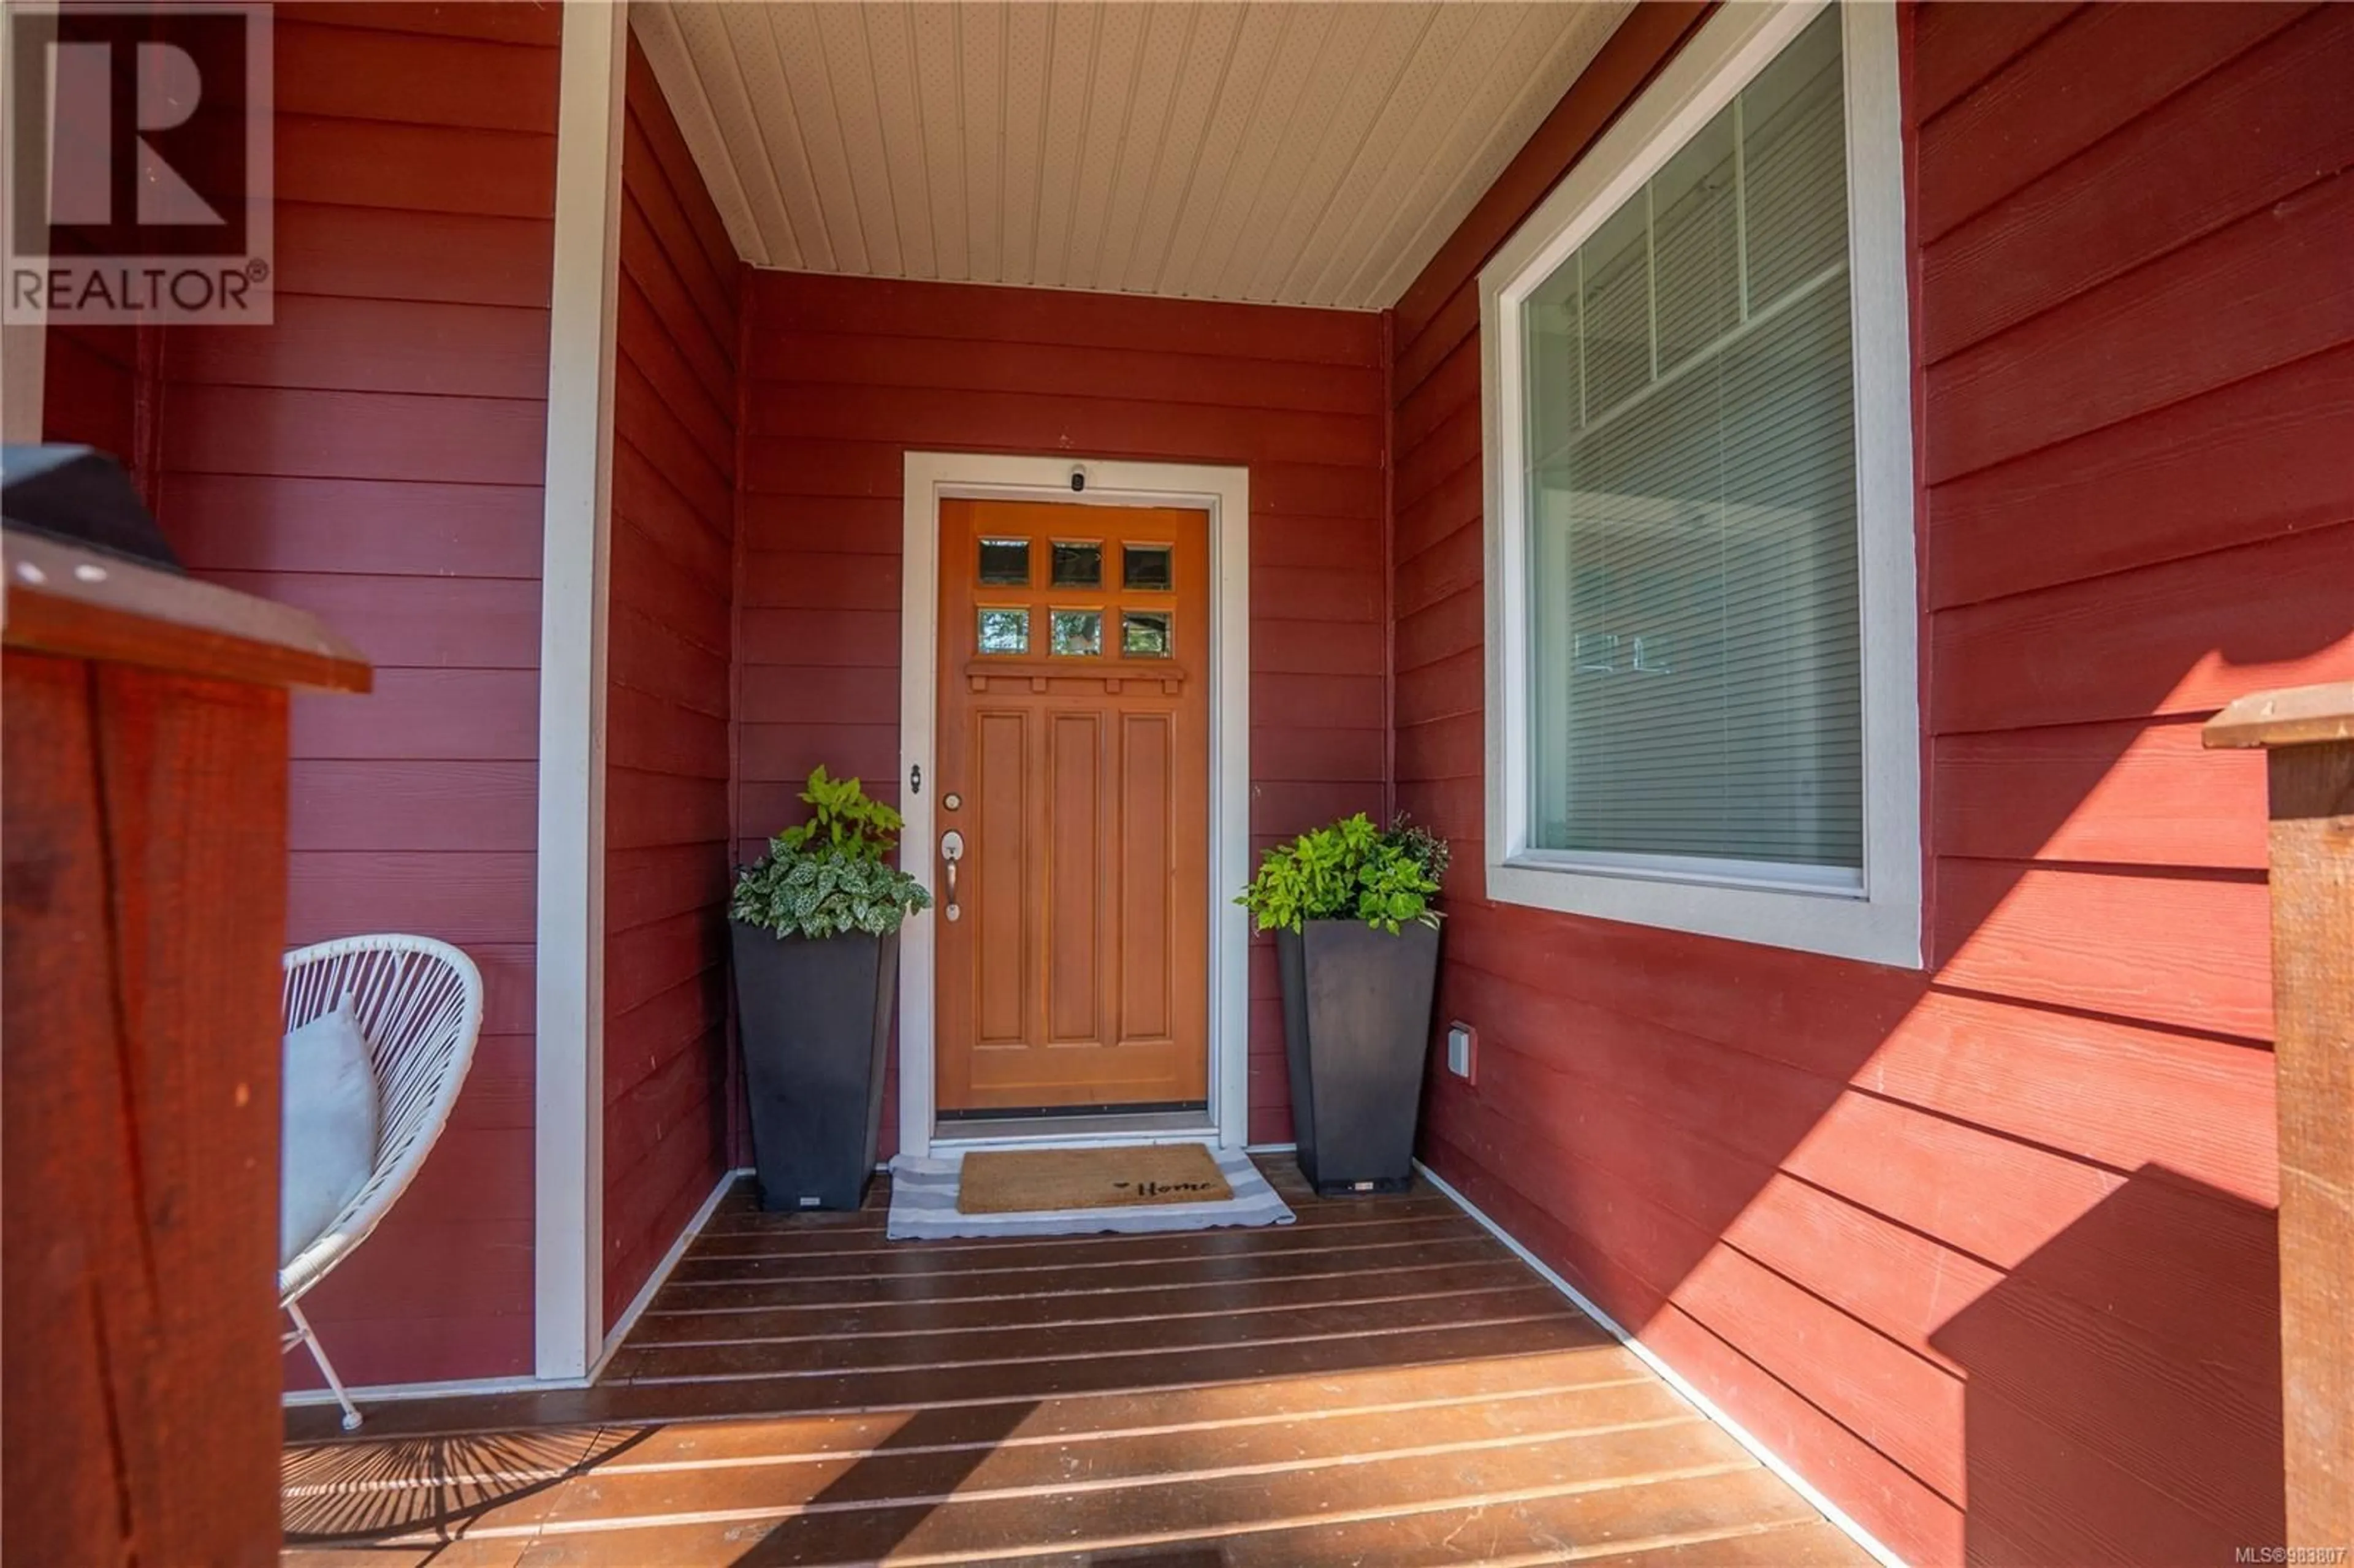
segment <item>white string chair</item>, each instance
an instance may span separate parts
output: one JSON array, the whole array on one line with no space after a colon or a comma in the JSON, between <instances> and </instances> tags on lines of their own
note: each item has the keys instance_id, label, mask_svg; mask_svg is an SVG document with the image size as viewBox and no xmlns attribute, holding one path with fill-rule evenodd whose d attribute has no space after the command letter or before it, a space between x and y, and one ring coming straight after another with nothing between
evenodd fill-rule
<instances>
[{"instance_id":1,"label":"white string chair","mask_svg":"<svg viewBox=\"0 0 2354 1568\"><path fill-rule=\"evenodd\" d=\"M378 1098L378 1135L369 1177L333 1220L280 1271L281 1306L295 1326L281 1336L281 1350L306 1345L342 1409L345 1430L357 1429L362 1420L298 1302L370 1234L416 1176L446 1124L472 1058L483 1015L482 986L477 967L453 946L429 938L387 934L353 937L298 948L283 956L283 1021L288 1033L328 1012L348 995L368 1050Z\"/></svg>"}]
</instances>

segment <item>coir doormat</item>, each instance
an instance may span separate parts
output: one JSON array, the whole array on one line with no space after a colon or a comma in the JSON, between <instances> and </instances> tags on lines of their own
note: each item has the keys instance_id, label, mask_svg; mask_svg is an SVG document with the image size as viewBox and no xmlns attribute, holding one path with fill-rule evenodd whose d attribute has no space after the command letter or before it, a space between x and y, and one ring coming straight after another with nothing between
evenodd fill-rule
<instances>
[{"instance_id":1,"label":"coir doormat","mask_svg":"<svg viewBox=\"0 0 2354 1568\"><path fill-rule=\"evenodd\" d=\"M1290 1224L1294 1215L1241 1150L1212 1150L1198 1143L1080 1150L970 1151L963 1156L917 1159L903 1153L893 1160L887 1235L894 1240L1073 1235L1103 1233L1165 1232Z\"/></svg>"},{"instance_id":2,"label":"coir doormat","mask_svg":"<svg viewBox=\"0 0 2354 1568\"><path fill-rule=\"evenodd\" d=\"M1206 1147L1194 1143L1060 1150L975 1151L964 1156L956 1208L965 1214L1034 1213L1225 1202L1235 1193Z\"/></svg>"}]
</instances>

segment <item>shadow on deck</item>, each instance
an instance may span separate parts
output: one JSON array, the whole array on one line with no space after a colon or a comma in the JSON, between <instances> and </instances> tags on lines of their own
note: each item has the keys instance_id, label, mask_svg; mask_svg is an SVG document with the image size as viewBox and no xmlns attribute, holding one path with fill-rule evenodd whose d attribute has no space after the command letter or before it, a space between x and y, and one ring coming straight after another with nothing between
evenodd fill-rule
<instances>
[{"instance_id":1,"label":"shadow on deck","mask_svg":"<svg viewBox=\"0 0 2354 1568\"><path fill-rule=\"evenodd\" d=\"M334 1435L331 1410L291 1413L284 1473L290 1563L484 1565L1049 1562L1183 1567L1340 1563L1844 1564L1869 1561L1793 1492L1438 1192L1341 1202L1318 1200L1280 1157L1263 1163L1299 1217L1292 1227L1179 1234L888 1245L883 1238L884 1183L861 1214L763 1216L739 1191L712 1218L595 1389L377 1404L356 1440Z\"/></svg>"}]
</instances>

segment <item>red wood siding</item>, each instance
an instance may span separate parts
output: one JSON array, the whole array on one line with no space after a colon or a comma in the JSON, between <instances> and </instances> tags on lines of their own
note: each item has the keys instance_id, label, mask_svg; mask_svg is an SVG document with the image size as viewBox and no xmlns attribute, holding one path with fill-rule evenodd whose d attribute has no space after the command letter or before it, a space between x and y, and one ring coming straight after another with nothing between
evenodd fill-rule
<instances>
[{"instance_id":1,"label":"red wood siding","mask_svg":"<svg viewBox=\"0 0 2354 1568\"><path fill-rule=\"evenodd\" d=\"M731 245L648 65L632 39L628 62L609 606L606 810L604 1308L609 1327L629 1305L729 1163L726 932L724 915L730 864L730 663L734 568L738 265Z\"/></svg>"},{"instance_id":2,"label":"red wood siding","mask_svg":"<svg viewBox=\"0 0 2354 1568\"><path fill-rule=\"evenodd\" d=\"M746 856L797 813L799 782L814 764L859 775L896 800L902 452L909 449L972 450L1249 466L1251 492L1251 835L1257 849L1341 813L1384 809L1384 397L1380 319L1365 314L1060 292L755 272L748 290L737 814ZM1285 1140L1290 1126L1272 945L1253 948L1250 1044L1251 1137Z\"/></svg>"},{"instance_id":3,"label":"red wood siding","mask_svg":"<svg viewBox=\"0 0 2354 1568\"><path fill-rule=\"evenodd\" d=\"M389 929L437 934L465 948L484 969L488 1015L469 1082L438 1150L379 1231L309 1299L311 1314L346 1379L358 1384L529 1373L532 1364L533 1037L538 612L558 13L544 6L280 6L277 21L278 305L274 326L164 332L160 512L167 535L193 568L224 584L315 609L376 662L376 695L295 700L291 779L290 941ZM313 1382L308 1358L291 1357L289 1380Z\"/></svg>"},{"instance_id":4,"label":"red wood siding","mask_svg":"<svg viewBox=\"0 0 2354 1568\"><path fill-rule=\"evenodd\" d=\"M142 433L153 432L153 419L142 418L143 404L151 413L158 373L155 350L161 340L160 329L124 323L96 323L59 318L50 321L43 334L44 371L40 439L46 441L89 445L117 458L146 495L154 489L153 450L142 450ZM69 249L80 249L71 239L59 237Z\"/></svg>"},{"instance_id":5,"label":"red wood siding","mask_svg":"<svg viewBox=\"0 0 2354 1568\"><path fill-rule=\"evenodd\" d=\"M2292 6L2094 7L1939 5L1904 14L1920 405L1931 969L1913 973L1488 904L1478 895L1483 756L1477 268L1697 23L1698 6L1640 7L1398 305L1394 324L1398 803L1450 833L1463 866L1447 936L1441 1010L1481 1030L1478 1086L1435 1075L1426 1131L1431 1160L1882 1539L1914 1562L2228 1561L2233 1545L2283 1539L2262 765L2197 746L2197 721L2240 692L2354 675L2354 488L2344 449L2354 362L2354 128L2342 91L2354 69L2354 11Z\"/></svg>"},{"instance_id":6,"label":"red wood siding","mask_svg":"<svg viewBox=\"0 0 2354 1568\"><path fill-rule=\"evenodd\" d=\"M135 391L138 378L137 328L125 324L52 324L44 334L43 440L87 444L114 456L135 472Z\"/></svg>"}]
</instances>

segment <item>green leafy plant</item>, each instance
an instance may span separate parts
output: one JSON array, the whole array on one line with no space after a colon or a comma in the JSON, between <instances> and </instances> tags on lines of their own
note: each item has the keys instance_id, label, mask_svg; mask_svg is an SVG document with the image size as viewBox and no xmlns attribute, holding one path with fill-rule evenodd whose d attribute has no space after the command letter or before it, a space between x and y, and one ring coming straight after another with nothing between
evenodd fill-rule
<instances>
[{"instance_id":1,"label":"green leafy plant","mask_svg":"<svg viewBox=\"0 0 2354 1568\"><path fill-rule=\"evenodd\" d=\"M894 808L865 796L860 779L833 779L822 764L811 770L800 799L812 808L810 821L781 832L777 840L796 851L808 851L812 845L836 850L857 859L880 863L887 858L905 823Z\"/></svg>"},{"instance_id":2,"label":"green leafy plant","mask_svg":"<svg viewBox=\"0 0 2354 1568\"><path fill-rule=\"evenodd\" d=\"M1235 901L1251 912L1259 929L1301 929L1307 920L1356 918L1394 935L1409 922L1437 927L1441 916L1428 903L1438 892L1448 861L1448 846L1428 830L1399 821L1388 831L1379 829L1362 812L1267 852L1250 884Z\"/></svg>"},{"instance_id":3,"label":"green leafy plant","mask_svg":"<svg viewBox=\"0 0 2354 1568\"><path fill-rule=\"evenodd\" d=\"M739 868L730 904L730 918L777 935L818 938L854 933L886 935L931 901L917 880L887 863L903 824L897 811L865 796L859 779L833 779L822 766L813 770L800 799L811 807L811 819L772 837L769 853L752 866Z\"/></svg>"}]
</instances>

